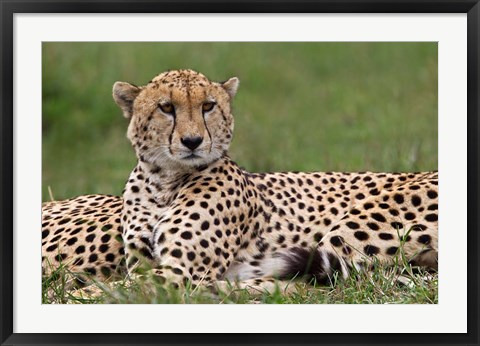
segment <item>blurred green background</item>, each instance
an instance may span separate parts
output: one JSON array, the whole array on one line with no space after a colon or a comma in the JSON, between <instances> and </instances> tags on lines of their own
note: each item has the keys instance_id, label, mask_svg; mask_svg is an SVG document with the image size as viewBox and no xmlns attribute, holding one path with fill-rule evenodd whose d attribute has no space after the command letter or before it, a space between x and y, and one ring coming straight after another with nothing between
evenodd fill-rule
<instances>
[{"instance_id":1,"label":"blurred green background","mask_svg":"<svg viewBox=\"0 0 480 346\"><path fill-rule=\"evenodd\" d=\"M437 43L54 43L42 45L43 101L42 138L42 197L44 201L50 200L49 188L55 199L69 198L81 194L98 193L119 194L136 160L126 136L127 121L112 100L111 91L113 83L118 80L142 85L166 69L191 68L200 71L213 80L221 81L236 75L241 79L240 89L234 101L235 131L230 153L232 158L243 167L252 171L281 171L290 170L313 171L416 171L437 169Z\"/></svg>"}]
</instances>

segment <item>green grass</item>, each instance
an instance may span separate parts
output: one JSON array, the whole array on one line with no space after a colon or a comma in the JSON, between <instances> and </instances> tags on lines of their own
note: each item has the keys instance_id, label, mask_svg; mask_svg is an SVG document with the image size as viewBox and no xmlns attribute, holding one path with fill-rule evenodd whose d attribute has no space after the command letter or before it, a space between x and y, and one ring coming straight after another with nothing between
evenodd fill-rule
<instances>
[{"instance_id":1,"label":"green grass","mask_svg":"<svg viewBox=\"0 0 480 346\"><path fill-rule=\"evenodd\" d=\"M283 294L278 288L274 293L260 292L256 294L250 293L243 289L237 289L227 293L222 292L215 294L205 290L199 290L195 291L190 288L185 290L169 289L155 283L155 281L150 279L138 280L128 285L120 283L113 288L100 283L94 284L92 288L97 288L102 294L92 298L87 295L83 297L76 296L74 291L64 290L58 287L49 294L48 288L55 285L50 284L43 293L42 303L47 304L256 304L260 303L275 304L438 304L438 275L427 275L421 272L413 276L408 276L410 283L406 284L397 280L398 274L394 273L391 269L379 268L368 274L356 275L344 281L337 282L335 286L327 287L317 287L302 283L291 283L295 288L292 294Z\"/></svg>"},{"instance_id":2,"label":"green grass","mask_svg":"<svg viewBox=\"0 0 480 346\"><path fill-rule=\"evenodd\" d=\"M208 289L193 289L189 286L182 290L164 287L157 282L154 277L147 275L139 277L132 281L118 281L113 284L95 282L82 291L74 292L69 284L78 275L69 271L66 266L61 266L53 271L50 275L44 278L43 283L42 303L51 304L97 304L101 303L114 304L254 304L262 303L277 304L438 304L438 273L428 273L421 268L415 268L408 264L400 252L394 266L387 266L376 262L369 271L354 272L345 280L339 279L336 273L332 278L331 286L317 286L313 283L308 283L293 281L289 284L294 287L293 291L286 295L278 288L273 292L261 292L253 293L243 289L233 289L227 292L213 292ZM92 297L88 293L89 291L98 293Z\"/></svg>"},{"instance_id":3,"label":"green grass","mask_svg":"<svg viewBox=\"0 0 480 346\"><path fill-rule=\"evenodd\" d=\"M43 43L43 158L42 197L44 201L50 200L48 186L57 200L82 194L95 193L120 194L126 179L135 163L134 153L125 137L127 122L111 98L112 84L118 80L144 84L161 71L177 68L193 68L216 80L223 80L235 75L242 81L234 105L236 126L230 155L242 166L252 171L300 170L305 171L411 171L437 169L437 45L433 43Z\"/></svg>"},{"instance_id":4,"label":"green grass","mask_svg":"<svg viewBox=\"0 0 480 346\"><path fill-rule=\"evenodd\" d=\"M42 64L43 111L42 120L42 200L51 200L49 188L56 200L83 194L100 193L120 195L126 180L135 163L134 153L125 137L127 122L111 98L112 84L118 80L144 84L157 74L167 69L184 68L196 69L215 81L238 75L242 83L234 101L235 131L230 154L233 159L250 171L421 171L437 169L438 152L437 147L437 43L43 43ZM243 292L217 297L197 291L177 292L152 284L148 278L127 287L120 285L114 289L98 284L102 293L98 300L80 299L72 296L68 283L73 274L62 267L44 279L43 303L304 303L438 303L437 275L425 282L423 271L413 273L405 264L397 264L394 268L377 265L369 274L357 273L331 287L313 288L300 284L296 294L286 296L279 292L256 296ZM412 285L400 284L396 277L402 273L411 279Z\"/></svg>"},{"instance_id":5,"label":"green grass","mask_svg":"<svg viewBox=\"0 0 480 346\"><path fill-rule=\"evenodd\" d=\"M401 241L392 265L387 265L378 261L376 257L365 257L366 270L358 271L354 269L346 279L341 279L338 272L332 275L329 286L319 286L313 281L307 283L299 278L290 281L288 286L293 287L293 291L286 294L278 287L274 292L249 292L244 289L238 289L232 284L230 290L224 292L202 287L193 288L188 283L184 289L169 288L159 283L146 264L140 272L133 280L124 279L104 283L93 280L86 288L75 291L74 284L76 277L84 283L87 274L71 272L63 262L58 267L50 266L51 273L43 278L42 295L42 303L47 304L202 304L257 304L261 303L276 304L438 304L438 273L427 271L419 267L412 267L404 251L405 241ZM403 232L405 239L412 230Z\"/></svg>"}]
</instances>

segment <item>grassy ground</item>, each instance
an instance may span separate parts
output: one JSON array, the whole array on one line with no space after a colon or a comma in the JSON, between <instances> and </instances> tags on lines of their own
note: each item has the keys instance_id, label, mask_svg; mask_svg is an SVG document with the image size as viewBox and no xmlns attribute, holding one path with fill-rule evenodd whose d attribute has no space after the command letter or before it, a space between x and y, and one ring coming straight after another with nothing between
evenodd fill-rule
<instances>
[{"instance_id":1,"label":"grassy ground","mask_svg":"<svg viewBox=\"0 0 480 346\"><path fill-rule=\"evenodd\" d=\"M303 171L417 171L437 169L437 45L433 43L43 43L43 91L42 200L71 198L76 195L94 193L120 194L126 179L135 163L134 154L125 136L127 123L112 100L111 89L114 82L120 80L143 84L165 69L194 68L215 81L238 75L242 83L234 103L236 127L230 155L242 166L252 171L298 170ZM407 269L379 268L377 278L363 277L339 283L334 288L302 289L294 299L280 294L255 297L226 298L224 302L339 303L431 303L437 301L436 279L424 283L416 273L412 276L419 284L411 286L400 284L391 277ZM154 302L163 302L164 297L169 302L204 302L203 298L171 297L172 292L151 293L147 287L140 286L139 290L147 289ZM125 300L118 297L116 302L141 302L143 293ZM61 283L63 274L45 281L48 287ZM69 294L59 286L59 296ZM62 302L63 298L56 297L48 301ZM109 302L107 293L101 300ZM135 295L136 289L129 288L129 292Z\"/></svg>"},{"instance_id":2,"label":"grassy ground","mask_svg":"<svg viewBox=\"0 0 480 346\"><path fill-rule=\"evenodd\" d=\"M71 272L65 267L56 268L52 274L43 279L42 304L96 304L100 303L115 304L221 304L256 304L263 303L286 304L438 304L438 273L428 273L420 268L412 268L400 252L393 266L387 266L377 263L373 265L371 270L362 272L354 272L345 280L339 278L337 273L332 278L330 286L316 286L314 282L307 283L296 280L289 283L290 292L286 294L278 287L273 293L260 290L249 291L232 286L229 290L213 292L209 289L203 288L192 289L189 285L183 290L168 288L158 284L154 277L147 275L128 281L124 280L107 283L95 282L84 289L75 291L70 289L70 285L77 275Z\"/></svg>"},{"instance_id":3,"label":"grassy ground","mask_svg":"<svg viewBox=\"0 0 480 346\"><path fill-rule=\"evenodd\" d=\"M65 274L64 278L56 280L49 278L44 281L44 288L42 298L42 304L97 304L101 303L112 304L254 304L262 303L279 304L438 304L438 275L430 274L420 271L411 275L400 276L397 271L388 268L380 267L369 273L355 274L345 280L336 280L329 286L318 287L314 285L292 281L293 291L285 295L279 288L274 292L265 292L259 291L255 293L233 287L232 291L213 293L207 290L195 290L189 287L185 290L169 289L155 283L152 278L138 279L132 283L120 282L114 287L100 283L94 284L87 289L101 293L92 298L86 293L79 294L75 291L67 290L62 283L69 280L69 274Z\"/></svg>"}]
</instances>

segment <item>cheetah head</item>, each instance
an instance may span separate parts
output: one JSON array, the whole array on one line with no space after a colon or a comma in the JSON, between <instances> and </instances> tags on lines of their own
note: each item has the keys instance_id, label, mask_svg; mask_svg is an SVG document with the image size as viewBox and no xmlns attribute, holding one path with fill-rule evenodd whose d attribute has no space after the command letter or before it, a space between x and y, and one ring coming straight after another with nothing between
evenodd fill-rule
<instances>
[{"instance_id":1,"label":"cheetah head","mask_svg":"<svg viewBox=\"0 0 480 346\"><path fill-rule=\"evenodd\" d=\"M234 124L234 120L231 111L231 102L236 93L240 81L235 77L221 83L209 81L203 74L190 70L177 70L165 72L157 76L145 86L140 87L124 82L116 82L113 87L113 98L122 110L125 117L130 119L127 135L133 146L139 160L159 167L186 166L193 167L210 164L224 155L230 146Z\"/></svg>"}]
</instances>

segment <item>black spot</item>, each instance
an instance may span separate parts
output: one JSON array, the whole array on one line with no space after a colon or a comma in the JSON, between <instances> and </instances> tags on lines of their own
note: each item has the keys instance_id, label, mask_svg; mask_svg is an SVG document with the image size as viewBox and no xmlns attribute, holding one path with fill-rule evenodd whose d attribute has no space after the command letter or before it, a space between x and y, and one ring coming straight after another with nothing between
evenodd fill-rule
<instances>
[{"instance_id":1,"label":"black spot","mask_svg":"<svg viewBox=\"0 0 480 346\"><path fill-rule=\"evenodd\" d=\"M364 247L364 251L366 255L372 256L378 254L380 251L378 247L371 245L367 245Z\"/></svg>"},{"instance_id":2,"label":"black spot","mask_svg":"<svg viewBox=\"0 0 480 346\"><path fill-rule=\"evenodd\" d=\"M438 204L432 204L428 206L428 210L437 210L438 208Z\"/></svg>"},{"instance_id":3,"label":"black spot","mask_svg":"<svg viewBox=\"0 0 480 346\"><path fill-rule=\"evenodd\" d=\"M59 239L60 241L61 235L57 235L57 236L51 239L50 242L57 242Z\"/></svg>"},{"instance_id":4,"label":"black spot","mask_svg":"<svg viewBox=\"0 0 480 346\"><path fill-rule=\"evenodd\" d=\"M423 231L427 229L428 228L424 225L420 224L416 224L412 226L412 230L415 231Z\"/></svg>"},{"instance_id":5,"label":"black spot","mask_svg":"<svg viewBox=\"0 0 480 346\"><path fill-rule=\"evenodd\" d=\"M352 209L351 211L350 209L350 214L355 215L361 214L359 213L361 212L357 209Z\"/></svg>"},{"instance_id":6,"label":"black spot","mask_svg":"<svg viewBox=\"0 0 480 346\"><path fill-rule=\"evenodd\" d=\"M91 254L89 257L88 261L91 263L95 262L98 258L99 257L95 254Z\"/></svg>"},{"instance_id":7,"label":"black spot","mask_svg":"<svg viewBox=\"0 0 480 346\"><path fill-rule=\"evenodd\" d=\"M343 245L344 241L343 237L339 236L332 236L330 240L331 244L337 247L339 247Z\"/></svg>"},{"instance_id":8,"label":"black spot","mask_svg":"<svg viewBox=\"0 0 480 346\"><path fill-rule=\"evenodd\" d=\"M186 203L186 207L190 207L194 205L195 203L195 201L191 200Z\"/></svg>"},{"instance_id":9,"label":"black spot","mask_svg":"<svg viewBox=\"0 0 480 346\"><path fill-rule=\"evenodd\" d=\"M96 275L96 269L91 267L87 268L85 268L85 272L91 275Z\"/></svg>"},{"instance_id":10,"label":"black spot","mask_svg":"<svg viewBox=\"0 0 480 346\"><path fill-rule=\"evenodd\" d=\"M171 251L171 254L173 257L180 258L182 257L182 253L180 249L175 249Z\"/></svg>"},{"instance_id":11,"label":"black spot","mask_svg":"<svg viewBox=\"0 0 480 346\"><path fill-rule=\"evenodd\" d=\"M431 199L433 199L437 197L438 195L436 191L430 190L427 192L427 196Z\"/></svg>"},{"instance_id":12,"label":"black spot","mask_svg":"<svg viewBox=\"0 0 480 346\"><path fill-rule=\"evenodd\" d=\"M134 185L132 186L131 187L131 191L135 193L138 193L139 191L139 187Z\"/></svg>"},{"instance_id":13,"label":"black spot","mask_svg":"<svg viewBox=\"0 0 480 346\"><path fill-rule=\"evenodd\" d=\"M280 235L277 239L277 243L280 244L281 244L285 241L285 237L282 235Z\"/></svg>"},{"instance_id":14,"label":"black spot","mask_svg":"<svg viewBox=\"0 0 480 346\"><path fill-rule=\"evenodd\" d=\"M74 266L78 266L76 265L81 266L84 262L84 260L80 257L79 257L75 259L73 263Z\"/></svg>"},{"instance_id":15,"label":"black spot","mask_svg":"<svg viewBox=\"0 0 480 346\"><path fill-rule=\"evenodd\" d=\"M389 247L386 251L387 254L390 255L395 255L397 253L398 249L398 247L392 246L393 247Z\"/></svg>"},{"instance_id":16,"label":"black spot","mask_svg":"<svg viewBox=\"0 0 480 346\"><path fill-rule=\"evenodd\" d=\"M59 254L55 257L56 261L60 262L63 261L66 257L67 259L67 255L65 254Z\"/></svg>"},{"instance_id":17,"label":"black spot","mask_svg":"<svg viewBox=\"0 0 480 346\"><path fill-rule=\"evenodd\" d=\"M94 238L95 240L96 235L95 234L91 234L89 235L85 238L87 242L93 242Z\"/></svg>"},{"instance_id":18,"label":"black spot","mask_svg":"<svg viewBox=\"0 0 480 346\"><path fill-rule=\"evenodd\" d=\"M82 246L78 246L75 251L76 254L80 254L85 252L85 246L81 245Z\"/></svg>"},{"instance_id":19,"label":"black spot","mask_svg":"<svg viewBox=\"0 0 480 346\"><path fill-rule=\"evenodd\" d=\"M113 262L115 258L114 254L110 253L105 256L106 261L111 262Z\"/></svg>"},{"instance_id":20,"label":"black spot","mask_svg":"<svg viewBox=\"0 0 480 346\"><path fill-rule=\"evenodd\" d=\"M374 219L379 222L386 222L386 220L384 216L382 214L378 213L373 213L372 212L371 217Z\"/></svg>"},{"instance_id":21,"label":"black spot","mask_svg":"<svg viewBox=\"0 0 480 346\"><path fill-rule=\"evenodd\" d=\"M42 239L46 238L49 234L50 232L48 230L44 230L43 232L42 230Z\"/></svg>"},{"instance_id":22,"label":"black spot","mask_svg":"<svg viewBox=\"0 0 480 346\"><path fill-rule=\"evenodd\" d=\"M157 242L159 244L163 243L166 239L165 235L163 232L162 235L161 233L158 239Z\"/></svg>"},{"instance_id":23,"label":"black spot","mask_svg":"<svg viewBox=\"0 0 480 346\"><path fill-rule=\"evenodd\" d=\"M429 222L434 222L438 220L438 216L435 214L428 214L425 216L425 220Z\"/></svg>"},{"instance_id":24,"label":"black spot","mask_svg":"<svg viewBox=\"0 0 480 346\"><path fill-rule=\"evenodd\" d=\"M107 243L111 238L112 237L108 234L106 234L101 237L101 241L104 243Z\"/></svg>"},{"instance_id":25,"label":"black spot","mask_svg":"<svg viewBox=\"0 0 480 346\"><path fill-rule=\"evenodd\" d=\"M201 216L197 213L193 213L190 215L190 219L194 220L198 220L200 217Z\"/></svg>"},{"instance_id":26,"label":"black spot","mask_svg":"<svg viewBox=\"0 0 480 346\"><path fill-rule=\"evenodd\" d=\"M72 245L76 243L78 239L75 237L73 237L69 239L66 243L68 245Z\"/></svg>"},{"instance_id":27,"label":"black spot","mask_svg":"<svg viewBox=\"0 0 480 346\"><path fill-rule=\"evenodd\" d=\"M319 232L318 232L314 234L314 239L317 243L318 242L323 238L323 234Z\"/></svg>"},{"instance_id":28,"label":"black spot","mask_svg":"<svg viewBox=\"0 0 480 346\"><path fill-rule=\"evenodd\" d=\"M403 227L405 226L401 223L399 222L395 222L395 221L391 223L391 226L395 229L397 230L405 228Z\"/></svg>"},{"instance_id":29,"label":"black spot","mask_svg":"<svg viewBox=\"0 0 480 346\"><path fill-rule=\"evenodd\" d=\"M188 260L192 261L194 260L196 256L194 252L188 252L187 255Z\"/></svg>"},{"instance_id":30,"label":"black spot","mask_svg":"<svg viewBox=\"0 0 480 346\"><path fill-rule=\"evenodd\" d=\"M106 253L104 252L108 251L109 247L107 244L103 244L99 246L99 251L102 253Z\"/></svg>"},{"instance_id":31,"label":"black spot","mask_svg":"<svg viewBox=\"0 0 480 346\"><path fill-rule=\"evenodd\" d=\"M375 206L371 203L365 203L364 205L364 209L368 210L369 209L373 208Z\"/></svg>"},{"instance_id":32,"label":"black spot","mask_svg":"<svg viewBox=\"0 0 480 346\"><path fill-rule=\"evenodd\" d=\"M171 228L169 230L170 235L171 234L176 234L179 230L179 228L175 227Z\"/></svg>"},{"instance_id":33,"label":"black spot","mask_svg":"<svg viewBox=\"0 0 480 346\"><path fill-rule=\"evenodd\" d=\"M368 222L370 223L367 223L367 226L372 230L376 231L380 229L380 226L379 228L378 224L372 222Z\"/></svg>"},{"instance_id":34,"label":"black spot","mask_svg":"<svg viewBox=\"0 0 480 346\"><path fill-rule=\"evenodd\" d=\"M103 266L100 269L101 273L106 277L110 276L111 272L110 268Z\"/></svg>"},{"instance_id":35,"label":"black spot","mask_svg":"<svg viewBox=\"0 0 480 346\"><path fill-rule=\"evenodd\" d=\"M395 209L390 209L389 212L392 216L398 216L399 214L399 212Z\"/></svg>"},{"instance_id":36,"label":"black spot","mask_svg":"<svg viewBox=\"0 0 480 346\"><path fill-rule=\"evenodd\" d=\"M360 200L365 198L365 195L362 193L358 193L355 197L357 198L355 199L360 199Z\"/></svg>"},{"instance_id":37,"label":"black spot","mask_svg":"<svg viewBox=\"0 0 480 346\"><path fill-rule=\"evenodd\" d=\"M393 198L394 198L395 201L399 204L405 203L404 202L404 198L402 194L397 194L399 193L395 194Z\"/></svg>"},{"instance_id":38,"label":"black spot","mask_svg":"<svg viewBox=\"0 0 480 346\"><path fill-rule=\"evenodd\" d=\"M424 234L418 237L418 241L419 243L427 245L431 243L431 236L426 234Z\"/></svg>"},{"instance_id":39,"label":"black spot","mask_svg":"<svg viewBox=\"0 0 480 346\"><path fill-rule=\"evenodd\" d=\"M204 230L208 230L209 226L209 222L208 221L204 221L201 225L201 229Z\"/></svg>"},{"instance_id":40,"label":"black spot","mask_svg":"<svg viewBox=\"0 0 480 346\"><path fill-rule=\"evenodd\" d=\"M413 197L412 195L411 201L412 205L416 207L418 207L421 203L421 198L419 196L415 195Z\"/></svg>"},{"instance_id":41,"label":"black spot","mask_svg":"<svg viewBox=\"0 0 480 346\"><path fill-rule=\"evenodd\" d=\"M186 240L192 239L192 233L188 231L185 231L181 233L181 237Z\"/></svg>"},{"instance_id":42,"label":"black spot","mask_svg":"<svg viewBox=\"0 0 480 346\"><path fill-rule=\"evenodd\" d=\"M183 274L183 271L181 269L177 268L173 268L172 271L174 274L181 275Z\"/></svg>"},{"instance_id":43,"label":"black spot","mask_svg":"<svg viewBox=\"0 0 480 346\"><path fill-rule=\"evenodd\" d=\"M68 223L68 222L72 220L69 218L63 218L65 219L61 219L58 223L60 225Z\"/></svg>"},{"instance_id":44,"label":"black spot","mask_svg":"<svg viewBox=\"0 0 480 346\"><path fill-rule=\"evenodd\" d=\"M356 238L361 241L365 241L365 240L369 239L369 237L367 233L362 231L356 231L354 234L355 238Z\"/></svg>"},{"instance_id":45,"label":"black spot","mask_svg":"<svg viewBox=\"0 0 480 346\"><path fill-rule=\"evenodd\" d=\"M103 232L107 232L109 230L113 227L111 224L107 224L103 226L102 225L101 229Z\"/></svg>"},{"instance_id":46,"label":"black spot","mask_svg":"<svg viewBox=\"0 0 480 346\"><path fill-rule=\"evenodd\" d=\"M392 234L386 233L380 233L379 236L380 239L385 240L392 240L394 238Z\"/></svg>"},{"instance_id":47,"label":"black spot","mask_svg":"<svg viewBox=\"0 0 480 346\"><path fill-rule=\"evenodd\" d=\"M406 213L405 214L405 219L408 220L412 220L416 218L414 217L416 217L414 213L408 212Z\"/></svg>"},{"instance_id":48,"label":"black spot","mask_svg":"<svg viewBox=\"0 0 480 346\"><path fill-rule=\"evenodd\" d=\"M207 240L203 239L200 241L200 245L205 248L208 248L209 244L209 242Z\"/></svg>"},{"instance_id":49,"label":"black spot","mask_svg":"<svg viewBox=\"0 0 480 346\"><path fill-rule=\"evenodd\" d=\"M351 221L350 221L346 223L346 227L347 226L351 229L358 229L360 227L358 223Z\"/></svg>"}]
</instances>

